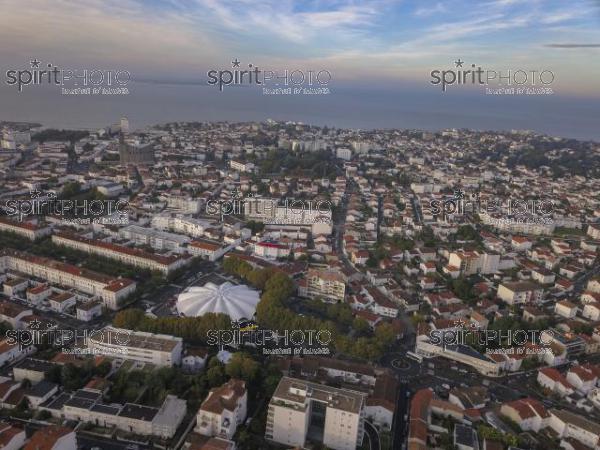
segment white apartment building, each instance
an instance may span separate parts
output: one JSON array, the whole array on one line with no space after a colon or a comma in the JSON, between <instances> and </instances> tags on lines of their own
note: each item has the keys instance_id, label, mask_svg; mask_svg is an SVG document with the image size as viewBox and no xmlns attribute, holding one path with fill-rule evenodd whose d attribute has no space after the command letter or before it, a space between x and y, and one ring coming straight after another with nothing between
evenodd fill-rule
<instances>
[{"instance_id":1,"label":"white apartment building","mask_svg":"<svg viewBox=\"0 0 600 450\"><path fill-rule=\"evenodd\" d=\"M352 153L351 149L343 147L341 147L336 149L336 157L344 160L348 161L352 159Z\"/></svg>"},{"instance_id":2,"label":"white apartment building","mask_svg":"<svg viewBox=\"0 0 600 450\"><path fill-rule=\"evenodd\" d=\"M526 281L521 281L517 282L511 282L501 283L498 288L497 295L498 297L510 305L521 304L538 303L542 301L544 292L543 288L534 282Z\"/></svg>"},{"instance_id":3,"label":"white apartment building","mask_svg":"<svg viewBox=\"0 0 600 450\"><path fill-rule=\"evenodd\" d=\"M486 274L492 274L498 271L500 260L500 255L492 253L482 253L474 251L467 252L454 252L450 254L448 265L459 269L461 275L467 276L479 273Z\"/></svg>"},{"instance_id":4,"label":"white apartment building","mask_svg":"<svg viewBox=\"0 0 600 450\"><path fill-rule=\"evenodd\" d=\"M181 364L183 340L179 337L122 329L108 326L95 333L87 340L88 348L94 353L127 360L133 360L153 364L159 366L172 366Z\"/></svg>"},{"instance_id":5,"label":"white apartment building","mask_svg":"<svg viewBox=\"0 0 600 450\"><path fill-rule=\"evenodd\" d=\"M353 450L362 444L364 433L364 423L366 394L346 389L339 389L320 384L283 376L269 404L265 437L271 441L292 447L305 447L309 426L315 423L314 419L318 417L318 423L323 423L323 445L334 450Z\"/></svg>"},{"instance_id":6,"label":"white apartment building","mask_svg":"<svg viewBox=\"0 0 600 450\"><path fill-rule=\"evenodd\" d=\"M305 279L299 282L299 295L310 299L320 298L326 301L335 302L344 301L345 296L346 284L342 276L338 271L330 270L326 270L310 269L306 275Z\"/></svg>"},{"instance_id":7,"label":"white apartment building","mask_svg":"<svg viewBox=\"0 0 600 450\"><path fill-rule=\"evenodd\" d=\"M171 214L159 214L152 217L151 226L156 229L162 231L168 230L176 233L180 233L195 238L205 236L207 230L216 227L217 225L210 221L177 215Z\"/></svg>"},{"instance_id":8,"label":"white apartment building","mask_svg":"<svg viewBox=\"0 0 600 450\"><path fill-rule=\"evenodd\" d=\"M151 247L156 250L170 250L180 253L184 252L186 244L190 242L191 239L189 237L163 231L158 231L150 228L146 228L135 225L130 225L119 230L120 237L133 241L137 245L146 245Z\"/></svg>"},{"instance_id":9,"label":"white apartment building","mask_svg":"<svg viewBox=\"0 0 600 450\"><path fill-rule=\"evenodd\" d=\"M199 214L201 207L201 200L199 199L185 196L173 195L169 195L167 196L161 196L161 200L166 201L168 208L172 209L184 214Z\"/></svg>"},{"instance_id":10,"label":"white apartment building","mask_svg":"<svg viewBox=\"0 0 600 450\"><path fill-rule=\"evenodd\" d=\"M231 440L236 431L238 425L242 424L246 418L247 412L247 392L244 381L236 379L231 379L226 383L219 387L211 390L198 411L195 431L200 434L208 436Z\"/></svg>"},{"instance_id":11,"label":"white apartment building","mask_svg":"<svg viewBox=\"0 0 600 450\"><path fill-rule=\"evenodd\" d=\"M254 164L250 162L243 162L234 160L230 160L230 168L239 172L253 172L255 168Z\"/></svg>"},{"instance_id":12,"label":"white apartment building","mask_svg":"<svg viewBox=\"0 0 600 450\"><path fill-rule=\"evenodd\" d=\"M0 231L5 231L17 234L33 241L49 235L52 233L52 229L48 226L39 226L30 222L18 222L3 218L0 217Z\"/></svg>"},{"instance_id":13,"label":"white apartment building","mask_svg":"<svg viewBox=\"0 0 600 450\"><path fill-rule=\"evenodd\" d=\"M132 280L124 278L113 278L103 274L67 264L58 261L13 250L4 250L0 255L0 270L13 270L44 279L48 282L71 287L88 294L99 296L108 308L115 310L119 308L121 301L135 291L136 283Z\"/></svg>"},{"instance_id":14,"label":"white apartment building","mask_svg":"<svg viewBox=\"0 0 600 450\"><path fill-rule=\"evenodd\" d=\"M58 233L52 236L53 243L85 252L117 260L123 263L142 268L152 270L159 271L165 275L167 275L189 263L189 258L182 256L166 256L150 253L137 249L114 244L98 240L85 238L71 233Z\"/></svg>"}]
</instances>

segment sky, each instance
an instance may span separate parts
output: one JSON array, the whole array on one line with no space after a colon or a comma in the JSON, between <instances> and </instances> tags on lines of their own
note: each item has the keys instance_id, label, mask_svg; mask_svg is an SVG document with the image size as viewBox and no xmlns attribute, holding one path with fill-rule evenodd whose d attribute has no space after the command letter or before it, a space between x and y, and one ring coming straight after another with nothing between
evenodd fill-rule
<instances>
[{"instance_id":1,"label":"sky","mask_svg":"<svg viewBox=\"0 0 600 450\"><path fill-rule=\"evenodd\" d=\"M156 109L166 105L173 115L179 116L177 106L165 95L175 84L206 83L208 70L230 68L233 59L271 69L326 69L332 74L331 95L321 100L298 99L296 107L277 109L276 105L291 103L280 99L248 99L247 94L239 94L239 102L217 97L205 87L194 93L199 101L211 99L220 119L240 115L240 110L251 109L260 114L259 105L266 104L263 115L297 116L300 111L303 120L311 121L312 108L329 101L332 112L324 121L354 124L354 120L344 119L351 96L363 95L370 115L376 110L373 98L411 101L412 105L398 105L398 117L411 106L418 108L421 97L407 94L422 93L432 118L453 105L469 107L459 125L470 127L478 114L486 115L497 106L500 117L485 126L509 127L511 108L530 108L531 119L523 118L522 128L532 128L554 133L547 120L539 117L541 113L561 114L563 106L566 114L579 114L580 126L591 121L589 114L600 113L595 106L600 96L600 0L452 0L442 1L376 0L368 1L214 0L110 0L106 1L84 0L0 0L0 67L2 75L9 69L25 69L33 57L63 67L129 70L139 92L157 99ZM16 94L3 83L0 87L0 119L35 119L54 124L88 126L95 107L107 112L97 120L108 120L108 115L128 111L139 116L140 125L150 120L168 120L167 115L148 114L148 105L137 107L124 99L115 99L113 111L108 101L93 99L64 100L60 94L31 96ZM455 68L456 60L494 70L551 70L554 76L552 99L535 97L515 99L508 110L506 100L495 98L465 86L457 86L453 95L443 94L439 87L431 85L430 71ZM424 128L456 126L456 120L423 119ZM572 136L600 138L593 129L575 129ZM59 109L66 105L65 120L48 116L56 104ZM387 125L394 106L386 104L380 117ZM364 127L377 127L377 117L370 117ZM206 114L206 108L188 111L190 116ZM153 82L151 91L139 85L145 82ZM242 103L248 101L256 103L252 109ZM139 104L139 95L128 99ZM569 133L569 129L554 132Z\"/></svg>"}]
</instances>

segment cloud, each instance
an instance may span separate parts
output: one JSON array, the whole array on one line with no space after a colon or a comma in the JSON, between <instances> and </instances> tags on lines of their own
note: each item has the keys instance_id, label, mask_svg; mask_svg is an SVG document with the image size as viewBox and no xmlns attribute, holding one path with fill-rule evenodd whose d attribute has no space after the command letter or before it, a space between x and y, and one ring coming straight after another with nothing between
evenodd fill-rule
<instances>
[{"instance_id":1,"label":"cloud","mask_svg":"<svg viewBox=\"0 0 600 450\"><path fill-rule=\"evenodd\" d=\"M546 44L543 46L550 48L570 49L575 48L600 48L600 44L579 44L575 43L571 44L562 44L555 43L551 44Z\"/></svg>"},{"instance_id":2,"label":"cloud","mask_svg":"<svg viewBox=\"0 0 600 450\"><path fill-rule=\"evenodd\" d=\"M419 80L426 71L459 57L480 63L503 66L524 62L542 66L554 63L558 53L551 48L597 48L600 33L590 22L590 12L583 0L573 0L573 9L566 10L561 0L503 0L475 2L469 0L435 1L427 4L417 0L303 0L264 0L258 3L247 0L167 0L159 2L136 0L107 0L101 4L94 0L28 0L26 8L21 0L0 0L3 4L0 19L0 59L8 64L25 64L29 58L36 57L43 61L85 67L93 64L103 68L130 70L134 79L150 81L163 80L192 80L200 78L206 69L229 66L230 57L275 69L324 67L337 73L336 77L377 80L404 77ZM598 69L598 61L586 60L586 64ZM578 51L569 54L577 62Z\"/></svg>"},{"instance_id":3,"label":"cloud","mask_svg":"<svg viewBox=\"0 0 600 450\"><path fill-rule=\"evenodd\" d=\"M320 9L315 7L305 10L298 7L302 3L297 3L290 0L268 0L257 3L253 3L246 0L234 0L227 2L220 2L216 0L197 0L197 4L206 9L217 23L224 27L247 34L249 30L255 36L268 35L291 41L295 43L304 43L316 38L324 40L326 36L330 38L348 37L367 27L373 26L377 17L384 13L380 6L384 5L383 1L373 1L357 5L350 2L340 2L326 8ZM341 39L335 39L338 43Z\"/></svg>"},{"instance_id":4,"label":"cloud","mask_svg":"<svg viewBox=\"0 0 600 450\"><path fill-rule=\"evenodd\" d=\"M168 10L158 14L145 8L140 2L133 0L116 1L110 0L101 4L92 0L56 0L50 3L40 0L30 0L26 8L19 0L4 0L0 17L0 55L5 62L15 63L32 57L74 67L78 64L119 64L119 68L127 70L131 67L175 67L187 61L193 65L207 58L214 58L217 52L216 44L210 36L198 30L187 15L174 10Z\"/></svg>"},{"instance_id":5,"label":"cloud","mask_svg":"<svg viewBox=\"0 0 600 450\"><path fill-rule=\"evenodd\" d=\"M428 17L437 14L442 13L446 11L446 7L440 2L439 2L434 5L430 7L421 7L416 10L415 9L414 15L418 17Z\"/></svg>"}]
</instances>

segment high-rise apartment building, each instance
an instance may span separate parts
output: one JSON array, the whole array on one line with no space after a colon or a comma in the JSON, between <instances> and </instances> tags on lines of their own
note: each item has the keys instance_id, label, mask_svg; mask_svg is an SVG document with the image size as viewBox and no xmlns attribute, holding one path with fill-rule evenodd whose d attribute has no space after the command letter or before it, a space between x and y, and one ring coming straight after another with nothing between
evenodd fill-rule
<instances>
[{"instance_id":1,"label":"high-rise apartment building","mask_svg":"<svg viewBox=\"0 0 600 450\"><path fill-rule=\"evenodd\" d=\"M304 447L307 441L320 442L328 448L336 450L353 450L362 444L364 433L364 411L366 394L356 391L335 388L320 384L283 376L269 404L265 437L271 441L290 446Z\"/></svg>"}]
</instances>

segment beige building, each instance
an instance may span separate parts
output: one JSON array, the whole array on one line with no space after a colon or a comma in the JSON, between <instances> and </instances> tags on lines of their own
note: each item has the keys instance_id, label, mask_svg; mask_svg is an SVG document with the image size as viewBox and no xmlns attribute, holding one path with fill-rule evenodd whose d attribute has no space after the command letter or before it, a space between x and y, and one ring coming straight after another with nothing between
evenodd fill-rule
<instances>
[{"instance_id":1,"label":"beige building","mask_svg":"<svg viewBox=\"0 0 600 450\"><path fill-rule=\"evenodd\" d=\"M185 265L190 261L189 257L181 256L167 256L150 253L137 249L114 244L98 240L85 238L71 233L59 233L52 236L53 243L84 252L97 255L116 260L128 265L161 272L166 276Z\"/></svg>"},{"instance_id":2,"label":"beige building","mask_svg":"<svg viewBox=\"0 0 600 450\"><path fill-rule=\"evenodd\" d=\"M346 284L342 276L338 271L330 270L322 270L312 269L308 271L305 279L300 282L299 287L299 295L303 297L312 298L320 298L327 301L334 302L343 301L345 297Z\"/></svg>"},{"instance_id":3,"label":"beige building","mask_svg":"<svg viewBox=\"0 0 600 450\"><path fill-rule=\"evenodd\" d=\"M17 234L33 241L49 235L52 233L51 227L45 226L41 226L28 222L17 222L4 218L0 218L0 231L5 231Z\"/></svg>"},{"instance_id":4,"label":"beige building","mask_svg":"<svg viewBox=\"0 0 600 450\"><path fill-rule=\"evenodd\" d=\"M88 294L96 295L102 298L107 307L114 310L118 309L121 301L135 291L136 285L134 281L124 278L115 278L96 272L47 258L13 250L4 250L0 255L0 270L13 270L44 279L51 283L71 287Z\"/></svg>"},{"instance_id":5,"label":"beige building","mask_svg":"<svg viewBox=\"0 0 600 450\"><path fill-rule=\"evenodd\" d=\"M308 435L321 436L323 445L334 450L353 450L362 444L364 433L364 423L366 394L360 392L344 389L339 389L320 384L283 376L269 404L265 437L269 440L283 445L305 447Z\"/></svg>"}]
</instances>

